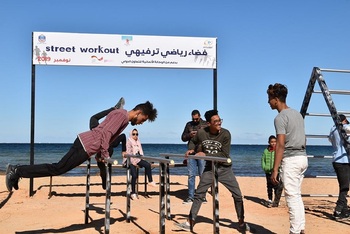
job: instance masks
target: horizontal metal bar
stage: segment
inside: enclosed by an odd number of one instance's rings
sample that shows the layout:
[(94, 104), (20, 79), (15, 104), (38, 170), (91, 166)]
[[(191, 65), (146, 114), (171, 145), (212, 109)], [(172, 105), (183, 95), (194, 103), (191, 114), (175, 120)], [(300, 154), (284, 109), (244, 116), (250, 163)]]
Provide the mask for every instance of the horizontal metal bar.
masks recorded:
[[(327, 117), (331, 117), (331, 114), (329, 113), (305, 113), (306, 116), (312, 116)], [(336, 113), (341, 114), (346, 114), (344, 115), (350, 114), (350, 111), (339, 111)]]
[(212, 161), (224, 162), (231, 163), (231, 159), (229, 158), (218, 157), (207, 155), (209, 156), (202, 156), (190, 155), (186, 156), (185, 154), (177, 154), (161, 153), (160, 156), (167, 157), (178, 157), (185, 158), (200, 159)]
[[(337, 94), (350, 95), (350, 90), (329, 90), (329, 93), (332, 94)], [(318, 93), (316, 94), (321, 93), (323, 92), (319, 90), (314, 90), (313, 93)]]
[(118, 161), (114, 159), (110, 158), (104, 160), (106, 161), (106, 162), (113, 165), (117, 165), (118, 163)]
[(328, 138), (328, 135), (322, 135), (310, 134), (306, 134), (306, 138)]
[(139, 155), (134, 155), (126, 154), (125, 157), (141, 158), (149, 161), (150, 160), (159, 162), (163, 163), (167, 163), (171, 165), (175, 164), (174, 163), (174, 160), (160, 158), (156, 157), (152, 157)]
[(350, 70), (335, 69), (332, 69), (320, 68), (321, 71), (328, 72), (339, 72), (346, 73), (350, 73)]
[(320, 158), (333, 159), (334, 157), (333, 156), (325, 155), (307, 155), (308, 158)]

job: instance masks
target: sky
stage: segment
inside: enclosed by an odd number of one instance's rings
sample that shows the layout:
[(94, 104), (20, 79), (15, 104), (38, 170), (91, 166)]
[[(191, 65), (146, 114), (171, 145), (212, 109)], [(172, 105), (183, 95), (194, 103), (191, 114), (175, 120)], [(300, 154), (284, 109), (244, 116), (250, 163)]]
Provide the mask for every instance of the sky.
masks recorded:
[[(224, 0), (220, 1), (192, 0), (162, 1), (158, 0), (142, 1), (96, 1), (84, 0), (43, 2), (35, 0), (29, 1), (2, 1), (0, 9), (1, 48), (0, 65), (0, 107), (1, 111), (0, 132), (0, 143), (30, 143), (32, 52), (32, 32), (53, 32), (197, 37), (217, 37), (218, 112), (223, 121), (222, 126), (231, 132), (233, 144), (266, 144), (269, 136), (275, 133), (273, 120), (277, 113), (268, 106), (266, 90), (269, 84), (282, 83), (288, 87), (287, 105), (299, 111), (301, 106), (313, 67), (336, 69), (350, 69), (349, 59), (350, 45), (350, 0), (328, 1), (323, 0), (297, 1)], [(150, 100), (158, 111), (157, 121), (137, 126), (142, 143), (182, 143), (181, 135), (186, 123), (191, 120), (191, 110), (199, 109), (203, 118), (205, 112), (213, 108), (213, 71), (209, 69), (169, 69), (70, 66), (35, 66), (35, 143), (72, 143), (77, 134), (88, 130), (89, 120), (93, 114), (113, 106), (123, 96), (126, 101), (125, 109), (129, 110), (139, 103)], [(308, 117), (304, 118), (306, 134), (328, 134), (333, 124), (331, 117)], [(350, 90), (349, 74), (322, 73), (329, 88)], [(321, 94), (313, 94), (308, 112), (330, 113)], [(349, 111), (349, 98), (343, 97), (333, 97), (337, 110)], [(326, 139), (309, 139), (308, 144), (330, 144)], [(128, 135), (133, 126), (129, 125), (124, 132)]]

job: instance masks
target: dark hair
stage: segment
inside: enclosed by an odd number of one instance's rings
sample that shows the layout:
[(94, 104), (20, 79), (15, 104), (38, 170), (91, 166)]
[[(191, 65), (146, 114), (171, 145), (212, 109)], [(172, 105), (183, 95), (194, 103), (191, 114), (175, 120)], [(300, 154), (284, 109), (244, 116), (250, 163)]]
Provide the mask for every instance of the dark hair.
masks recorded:
[(278, 98), (281, 102), (285, 102), (287, 97), (288, 91), (287, 87), (285, 85), (278, 83), (273, 84), (275, 85), (270, 84), (268, 87), (267, 93), (270, 99), (271, 98)]
[(212, 116), (217, 115), (218, 115), (218, 111), (216, 110), (210, 110), (205, 113), (205, 118), (207, 122), (210, 122), (212, 117)]
[(276, 137), (274, 135), (270, 135), (268, 141), (269, 143), (272, 139), (276, 139)]
[(148, 101), (147, 102), (139, 104), (133, 109), (135, 111), (140, 109), (143, 114), (148, 116), (148, 120), (149, 122), (153, 122), (157, 117), (157, 109), (153, 108), (153, 104)]
[(194, 116), (192, 115), (197, 115), (197, 113), (200, 117), (200, 113), (199, 110), (196, 109), (192, 111), (191, 115)]

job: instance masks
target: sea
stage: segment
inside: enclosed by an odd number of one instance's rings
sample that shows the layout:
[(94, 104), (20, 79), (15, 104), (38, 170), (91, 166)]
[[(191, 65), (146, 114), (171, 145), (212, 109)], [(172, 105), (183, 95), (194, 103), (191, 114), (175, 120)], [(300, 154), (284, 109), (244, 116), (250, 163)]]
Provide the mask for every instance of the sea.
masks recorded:
[[(236, 176), (253, 177), (264, 177), (265, 175), (261, 167), (261, 157), (266, 145), (231, 145), (231, 150), (230, 154), (233, 165), (233, 170)], [(332, 159), (322, 156), (332, 156), (333, 150), (331, 146), (322, 145), (324, 146), (307, 146), (307, 153), (309, 156), (309, 166), (306, 172), (306, 177), (329, 176), (336, 176), (332, 164)], [(0, 143), (0, 173), (4, 174), (8, 163), (16, 165), (27, 165), (30, 161), (30, 143)], [(34, 164), (49, 163), (54, 163), (59, 161), (70, 148), (72, 144), (52, 143), (36, 143), (34, 146)], [(178, 154), (184, 154), (187, 149), (186, 144), (142, 144), (144, 155), (150, 157), (158, 157), (165, 158), (160, 156), (161, 153)], [(86, 168), (79, 167), (68, 172), (63, 176), (79, 176), (86, 175)], [(187, 167), (170, 168), (170, 175), (187, 175)], [(121, 151), (120, 147), (114, 150), (113, 158), (117, 159), (120, 164), (122, 162)], [(115, 175), (125, 175), (125, 170), (115, 169), (111, 172)], [(171, 158), (177, 163), (182, 163), (183, 158)], [(91, 168), (91, 174), (98, 173), (98, 168)], [(158, 168), (154, 168), (152, 174), (158, 174)], [(90, 160), (94, 163), (95, 159)]]

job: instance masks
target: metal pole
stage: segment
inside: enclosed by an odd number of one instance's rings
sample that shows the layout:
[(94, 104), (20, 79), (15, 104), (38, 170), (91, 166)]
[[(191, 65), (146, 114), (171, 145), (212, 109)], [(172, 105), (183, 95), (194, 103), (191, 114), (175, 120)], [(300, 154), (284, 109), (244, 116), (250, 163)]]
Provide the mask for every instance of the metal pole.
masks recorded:
[(164, 234), (165, 234), (165, 164), (161, 162), (159, 164), (159, 175), (160, 179), (159, 188), (160, 189), (159, 194), (159, 213), (160, 211), (159, 220), (159, 233)]
[[(35, 128), (35, 65), (32, 65), (31, 90), (31, 121), (30, 140), (30, 165), (33, 165), (34, 163), (34, 144), (35, 136), (34, 138), (35, 130), (34, 132)], [(32, 178), (30, 178), (29, 191), (29, 196), (33, 196), (34, 192), (33, 187), (34, 179)]]
[(85, 212), (85, 224), (88, 224), (89, 210), (89, 201), (90, 185), (90, 172), (91, 160), (90, 157), (87, 161), (87, 168), (86, 185), (86, 195)]
[(217, 69), (214, 69), (213, 72), (213, 90), (214, 88), (213, 93), (213, 107), (216, 111), (217, 109)]
[(126, 222), (129, 223), (130, 221), (130, 210), (131, 188), (131, 184), (130, 167), (130, 159), (131, 158), (127, 157), (127, 182), (126, 201), (126, 207), (127, 211), (126, 218)]
[(214, 161), (212, 161), (212, 179), (213, 177), (212, 186), (213, 204), (213, 233), (220, 233), (219, 226), (219, 206), (218, 187), (218, 180), (217, 167), (217, 163)]
[(105, 234), (109, 234), (110, 230), (110, 208), (111, 190), (111, 185), (110, 174), (110, 170), (111, 164), (107, 163), (106, 162), (105, 168), (106, 166), (106, 193), (105, 210)]
[[(167, 211), (166, 215), (168, 220), (171, 220), (171, 216), (170, 199), (170, 175), (169, 164), (166, 164), (166, 175), (165, 173), (166, 185), (165, 183), (166, 188), (165, 193), (166, 191), (166, 211)], [(169, 159), (169, 157), (166, 157), (166, 159)]]

